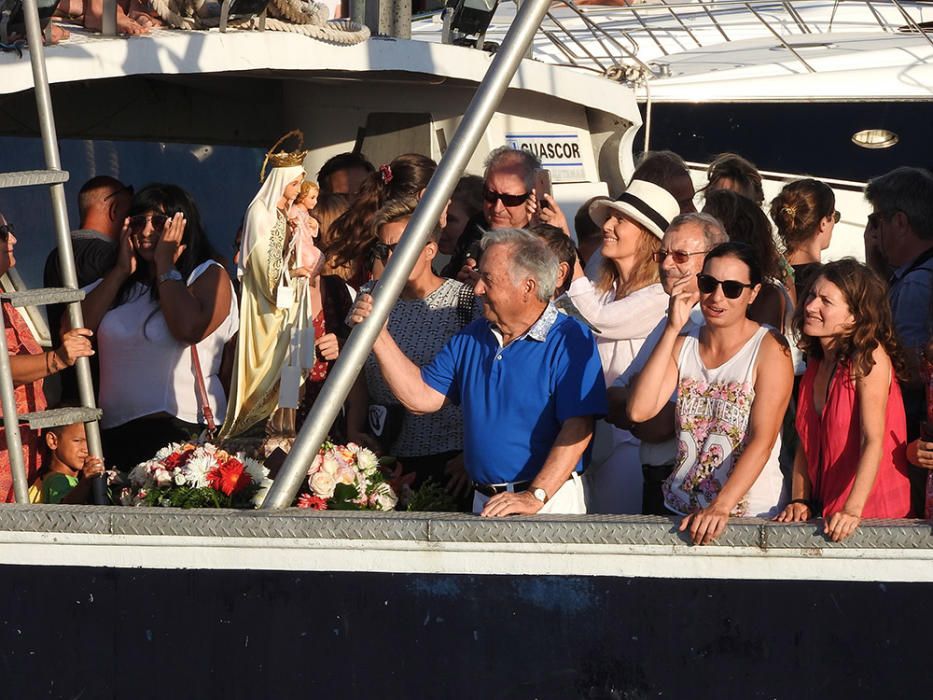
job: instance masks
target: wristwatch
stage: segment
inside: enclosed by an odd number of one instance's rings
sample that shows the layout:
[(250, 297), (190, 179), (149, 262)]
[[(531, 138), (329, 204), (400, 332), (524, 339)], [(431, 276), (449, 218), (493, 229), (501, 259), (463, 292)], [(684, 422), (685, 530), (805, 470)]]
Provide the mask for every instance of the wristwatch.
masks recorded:
[(542, 488), (534, 488), (532, 491), (532, 496), (543, 504), (547, 502), (547, 492)]
[(182, 281), (183, 278), (180, 272), (176, 268), (171, 268), (171, 269), (159, 275), (157, 279), (158, 284), (168, 281)]

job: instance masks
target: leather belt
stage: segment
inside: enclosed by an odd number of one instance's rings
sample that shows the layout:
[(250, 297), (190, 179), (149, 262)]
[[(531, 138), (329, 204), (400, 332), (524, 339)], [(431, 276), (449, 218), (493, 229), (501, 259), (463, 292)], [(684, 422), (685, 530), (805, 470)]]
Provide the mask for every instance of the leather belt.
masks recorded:
[(496, 484), (481, 484), (473, 481), (473, 486), (476, 491), (486, 496), (491, 497), (497, 494), (511, 491), (514, 492), (522, 492), (527, 490), (532, 482), (527, 481), (511, 482)]

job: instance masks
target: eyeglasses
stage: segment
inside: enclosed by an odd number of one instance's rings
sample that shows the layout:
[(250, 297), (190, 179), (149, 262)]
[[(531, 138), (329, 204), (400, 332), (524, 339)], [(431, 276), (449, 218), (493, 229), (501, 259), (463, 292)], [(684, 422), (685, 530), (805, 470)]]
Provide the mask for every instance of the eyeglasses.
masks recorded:
[(837, 224), (840, 222), (841, 218), (841, 214), (838, 210), (833, 212), (832, 216), (833, 222)]
[(378, 241), (373, 247), (373, 255), (385, 264), (390, 256), (399, 244), (399, 242), (391, 244), (386, 244)]
[(708, 251), (702, 251), (690, 252), (673, 250), (667, 251), (662, 249), (652, 254), (653, 261), (660, 264), (669, 256), (671, 257), (676, 264), (684, 264), (688, 262), (690, 256), (697, 255), (705, 255)]
[(518, 195), (500, 193), (484, 187), (483, 192), (483, 199), (490, 204), (495, 204), (500, 199), (505, 207), (515, 207), (524, 203), (530, 197), (531, 192)]
[(880, 224), (882, 220), (886, 220), (890, 218), (890, 216), (898, 210), (883, 210), (869, 214), (867, 218), (868, 227), (875, 228)]
[(157, 214), (149, 215), (142, 214), (129, 217), (128, 225), (130, 232), (137, 235), (143, 231), (148, 223), (150, 223), (154, 232), (161, 233), (164, 229), (166, 224), (170, 217), (164, 214)]
[(704, 294), (711, 294), (720, 286), (725, 297), (729, 299), (735, 299), (739, 297), (745, 288), (753, 288), (755, 285), (732, 280), (721, 280), (704, 273), (698, 273), (697, 278), (699, 291)]
[(9, 235), (14, 234), (14, 226), (10, 223), (0, 225), (0, 241), (4, 242), (8, 242)]

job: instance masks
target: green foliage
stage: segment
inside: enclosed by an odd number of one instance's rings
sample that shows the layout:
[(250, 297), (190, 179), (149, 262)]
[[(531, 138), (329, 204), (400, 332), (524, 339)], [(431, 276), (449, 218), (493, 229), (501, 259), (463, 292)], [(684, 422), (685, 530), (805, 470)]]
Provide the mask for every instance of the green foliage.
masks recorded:
[(248, 487), (230, 497), (209, 487), (194, 488), (190, 487), (166, 486), (149, 490), (141, 505), (184, 508), (239, 508), (246, 509), (253, 508), (251, 499), (256, 490), (255, 486)]
[(428, 512), (455, 512), (459, 509), (456, 498), (446, 490), (444, 486), (431, 477), (423, 483), (421, 487), (412, 493), (407, 505), (407, 511)]
[(328, 508), (334, 510), (359, 510), (363, 508), (352, 501), (360, 498), (359, 490), (355, 485), (349, 484), (338, 483), (335, 488), (333, 497), (328, 500)]

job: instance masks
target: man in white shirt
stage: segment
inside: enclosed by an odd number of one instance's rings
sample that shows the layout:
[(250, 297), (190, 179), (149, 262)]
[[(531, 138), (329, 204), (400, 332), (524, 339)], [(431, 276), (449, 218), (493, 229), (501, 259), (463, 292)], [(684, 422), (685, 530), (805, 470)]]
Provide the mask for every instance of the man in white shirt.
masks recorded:
[[(630, 384), (643, 368), (663, 333), (666, 322), (666, 315), (647, 337), (631, 364), (613, 383), (608, 392), (609, 411), (606, 420), (622, 429), (629, 430), (640, 439), (640, 455), (644, 477), (643, 514), (665, 515), (670, 513), (664, 505), (661, 485), (673, 468), (677, 452), (674, 428), (675, 393), (665, 408), (651, 420), (634, 425), (626, 415)], [(661, 284), (669, 295), (675, 283), (686, 277), (688, 289), (696, 290), (696, 275), (702, 271), (706, 253), (720, 243), (728, 241), (728, 237), (719, 221), (710, 215), (701, 213), (686, 213), (675, 218), (668, 227), (662, 240), (662, 248), (654, 257), (659, 261)], [(682, 332), (687, 334), (705, 321), (697, 305)]]

